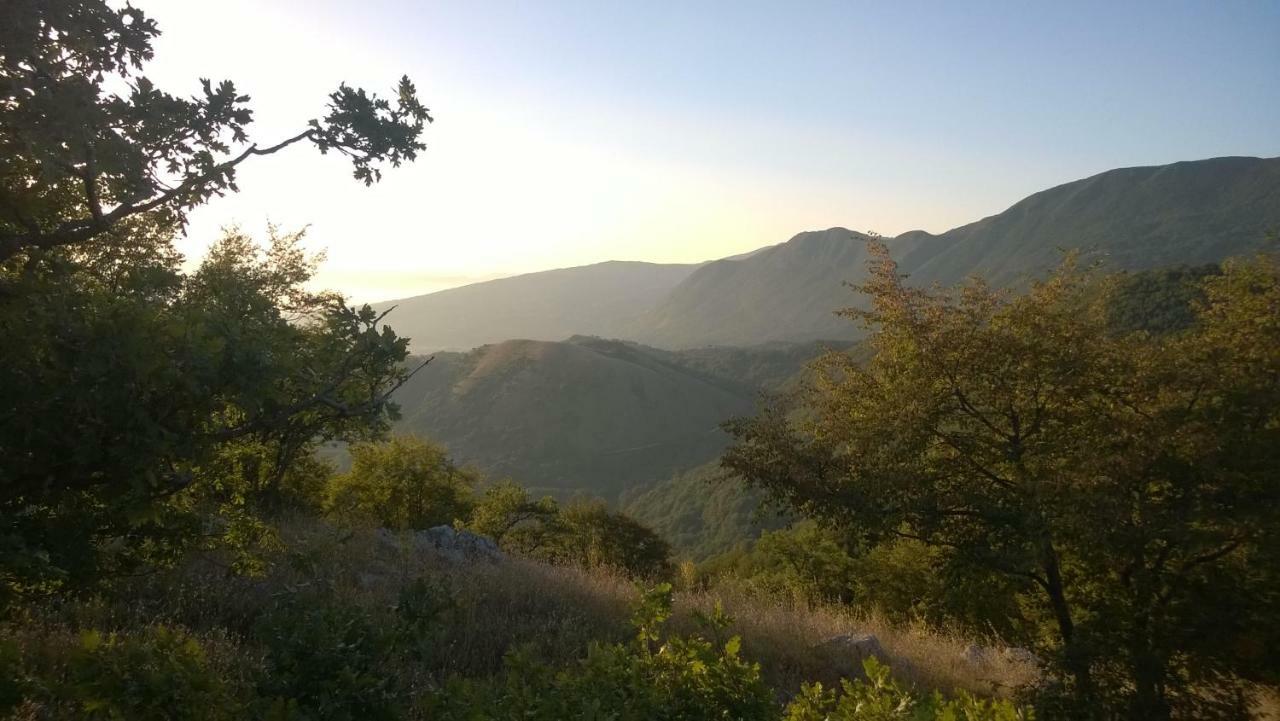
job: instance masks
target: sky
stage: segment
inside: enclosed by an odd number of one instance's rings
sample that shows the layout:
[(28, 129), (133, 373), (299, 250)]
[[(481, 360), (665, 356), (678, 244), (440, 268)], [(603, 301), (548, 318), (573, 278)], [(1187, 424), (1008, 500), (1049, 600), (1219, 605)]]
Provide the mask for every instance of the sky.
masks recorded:
[(263, 237), (270, 222), (287, 231), (307, 227), (307, 247), (327, 255), (316, 282), (362, 302), (415, 295), (495, 277), (617, 259), (690, 264), (782, 242), (800, 231), (838, 226), (890, 235), (917, 228), (937, 233), (999, 212), (1033, 192), (1109, 169), (1228, 155), (1280, 156), (1280, 1), (1137, 2), (715, 2), (515, 1), (135, 0), (161, 27), (147, 76), (168, 92), (194, 94), (199, 78), (230, 79), (253, 100), (252, 140), (267, 145), (295, 133), (324, 112), (325, 98), (341, 81), (385, 94), (407, 73), (435, 118), (417, 162), (388, 172), (370, 189), (352, 179), (348, 163), (301, 144), (240, 166), (239, 192), (199, 208), (180, 247), (193, 262), (228, 224)]

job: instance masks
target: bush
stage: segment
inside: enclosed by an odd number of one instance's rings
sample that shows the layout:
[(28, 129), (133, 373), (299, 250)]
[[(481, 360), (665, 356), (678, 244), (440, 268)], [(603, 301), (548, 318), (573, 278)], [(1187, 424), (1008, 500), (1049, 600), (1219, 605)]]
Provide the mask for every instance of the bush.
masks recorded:
[(1019, 585), (1002, 576), (968, 568), (957, 574), (945, 549), (930, 547), (908, 538), (863, 549), (848, 543), (837, 532), (806, 519), (784, 529), (765, 532), (750, 550), (718, 557), (704, 564), (700, 572), (710, 575), (732, 575), (745, 579), (751, 586), (766, 592), (813, 602), (835, 602), (875, 612), (899, 624), (919, 620), (936, 627), (957, 627), (976, 634), (994, 634), (1005, 640), (1023, 642), (1029, 638), (1029, 625), (1018, 606)]
[(379, 526), (398, 529), (423, 529), (467, 518), (471, 511), (473, 489), (479, 479), (474, 472), (458, 468), (448, 457), (444, 448), (414, 437), (396, 437), (387, 441), (355, 445), (351, 448), (352, 464), (350, 472), (334, 478), (330, 484), (327, 507), (331, 514), (349, 523)]
[(0, 712), (21, 708), (25, 718), (80, 718), (84, 720), (173, 721), (219, 721), (242, 718), (251, 697), (246, 686), (240, 685), (207, 657), (204, 645), (183, 631), (157, 626), (126, 634), (103, 634), (95, 630), (84, 631), (77, 640), (46, 636), (30, 646), (28, 655), (19, 643), (0, 643)]
[(643, 595), (635, 616), (636, 636), (631, 643), (593, 646), (583, 660), (559, 672), (530, 658), (528, 652), (510, 654), (504, 675), (491, 681), (453, 680), (446, 689), (428, 699), (428, 717), (445, 720), (515, 718), (531, 721), (560, 721), (564, 719), (608, 718), (621, 720), (680, 719), (695, 721), (717, 719), (760, 720), (777, 718), (777, 707), (768, 688), (761, 679), (759, 666), (740, 658), (736, 636), (720, 646), (700, 637), (670, 637), (659, 644), (660, 629), (671, 610), (671, 585), (663, 584)]
[[(836, 691), (827, 691), (819, 684), (806, 685), (799, 696), (786, 706), (776, 701), (770, 688), (762, 680), (759, 665), (740, 657), (738, 637), (720, 641), (699, 636), (663, 636), (662, 628), (671, 611), (671, 585), (663, 584), (643, 594), (633, 619), (636, 635), (630, 643), (593, 646), (584, 659), (559, 671), (532, 658), (529, 650), (508, 655), (505, 672), (488, 681), (453, 679), (444, 689), (427, 697), (424, 712), (428, 718), (450, 721), (485, 721), (491, 719), (522, 719), (526, 721), (560, 721), (564, 719), (613, 719), (617, 721), (646, 721), (650, 719), (765, 721), (1015, 721), (1029, 718), (1029, 712), (1007, 701), (986, 701), (962, 692), (954, 699), (944, 699), (940, 694), (918, 695), (891, 678), (889, 669), (871, 658), (864, 663), (865, 680), (843, 680)], [(701, 619), (714, 639), (718, 639), (731, 621), (717, 610)]]
[(1030, 713), (1008, 701), (987, 701), (963, 692), (955, 699), (945, 699), (937, 692), (923, 697), (914, 694), (893, 679), (888, 668), (871, 657), (863, 662), (865, 680), (841, 680), (839, 692), (825, 691), (820, 684), (806, 684), (799, 696), (787, 706), (784, 721), (1017, 721), (1030, 718)]
[(266, 647), (266, 672), (258, 689), (277, 717), (304, 720), (346, 721), (359, 718), (371, 721), (393, 721), (400, 718), (400, 696), (393, 676), (382, 663), (392, 653), (394, 641), (392, 630), (379, 625), (367, 610), (315, 594), (285, 598), (255, 625), (254, 637)]
[(534, 502), (526, 490), (508, 481), (489, 488), (471, 513), (468, 527), (473, 531), (494, 538), (504, 550), (553, 563), (569, 563), (585, 567), (603, 566), (619, 570), (631, 577), (650, 580), (669, 577), (672, 573), (669, 545), (653, 531), (623, 513), (610, 511), (603, 501), (577, 500), (562, 506), (549, 496)]

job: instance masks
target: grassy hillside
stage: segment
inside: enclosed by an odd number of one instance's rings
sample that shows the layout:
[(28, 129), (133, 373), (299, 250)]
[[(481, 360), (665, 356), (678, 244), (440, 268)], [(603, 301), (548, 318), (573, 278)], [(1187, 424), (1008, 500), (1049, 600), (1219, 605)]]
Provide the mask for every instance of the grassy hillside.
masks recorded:
[(628, 336), (661, 347), (686, 348), (707, 345), (743, 345), (769, 342), (851, 337), (851, 325), (833, 314), (848, 301), (842, 283), (865, 264), (865, 236), (839, 227), (821, 231), (801, 233), (787, 242), (761, 251), (746, 258), (720, 260), (700, 267), (630, 329)]
[(903, 264), (917, 282), (953, 283), (972, 275), (980, 275), (995, 285), (1014, 285), (1058, 261), (1061, 248), (1081, 249), (1087, 259), (1101, 259), (1112, 270), (1139, 270), (1176, 265), (1212, 263), (1259, 248), (1270, 233), (1280, 230), (1280, 158), (1225, 157), (1159, 166), (1116, 169), (1043, 191), (1026, 198), (1004, 212), (934, 237), (919, 233), (899, 237), (919, 242), (918, 250), (903, 253)]
[[(125, 641), (146, 638), (150, 628), (175, 628), (204, 648), (195, 660), (231, 688), (265, 684), (274, 693), (312, 698), (314, 705), (375, 704), (384, 712), (402, 694), (410, 698), (444, 688), (449, 677), (483, 678), (501, 671), (507, 653), (524, 648), (525, 657), (556, 666), (575, 662), (594, 643), (620, 643), (635, 634), (628, 624), (640, 595), (636, 582), (608, 570), (542, 564), (514, 557), (460, 561), (410, 543), (387, 544), (385, 535), (366, 530), (354, 532), (299, 518), (282, 526), (282, 544), (260, 577), (227, 576), (218, 558), (195, 559), (175, 570), (122, 581), (116, 595), (95, 601), (51, 606), (32, 619), (0, 621), (0, 636), (26, 660), (30, 676), (56, 677), (69, 657), (83, 659), (81, 632), (91, 628)], [(705, 633), (703, 621), (719, 603), (731, 622), (717, 633), (740, 635), (743, 656), (761, 665), (762, 678), (781, 698), (796, 694), (803, 682), (861, 675), (856, 659), (823, 642), (836, 637), (875, 634), (894, 673), (917, 688), (1001, 695), (1036, 675), (1031, 665), (995, 654), (982, 666), (965, 660), (967, 639), (918, 626), (897, 626), (845, 609), (759, 596), (728, 586), (677, 592), (667, 630), (674, 633)], [(162, 693), (199, 669), (177, 665), (151, 668), (150, 685), (98, 691), (142, 697)], [(32, 705), (24, 718), (81, 718), (63, 709)], [(384, 633), (395, 634), (397, 642), (382, 644)], [(157, 664), (158, 655), (132, 662)], [(347, 718), (320, 714), (306, 718)], [(127, 677), (128, 668), (113, 671)]]
[[(514, 338), (557, 341), (578, 334), (628, 338), (652, 346), (679, 348), (858, 337), (858, 327), (833, 315), (833, 311), (859, 302), (844, 284), (864, 277), (866, 236), (840, 227), (797, 234), (788, 242), (700, 265), (668, 265), (633, 262), (613, 262), (527, 274), (379, 304), (377, 309), (398, 306), (387, 322), (419, 351), (461, 350)], [(1280, 158), (1226, 157), (1156, 166), (1112, 170), (1035, 193), (1001, 213), (937, 235), (915, 230), (888, 240), (897, 260), (916, 282), (950, 284), (979, 273), (995, 285), (1016, 285), (1058, 262), (1062, 249), (1077, 249), (1117, 270), (1139, 270), (1173, 265), (1210, 263), (1257, 248), (1271, 232), (1280, 231)]]

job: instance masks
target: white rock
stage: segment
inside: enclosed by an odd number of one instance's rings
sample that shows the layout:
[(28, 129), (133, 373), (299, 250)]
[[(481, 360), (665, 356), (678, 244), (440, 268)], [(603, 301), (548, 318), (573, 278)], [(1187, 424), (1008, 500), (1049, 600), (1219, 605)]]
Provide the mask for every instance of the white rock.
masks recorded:
[(869, 657), (875, 657), (880, 660), (885, 661), (887, 657), (877, 637), (870, 634), (861, 635), (845, 634), (830, 638), (818, 644), (815, 648), (825, 653), (852, 657), (860, 669), (860, 662)]

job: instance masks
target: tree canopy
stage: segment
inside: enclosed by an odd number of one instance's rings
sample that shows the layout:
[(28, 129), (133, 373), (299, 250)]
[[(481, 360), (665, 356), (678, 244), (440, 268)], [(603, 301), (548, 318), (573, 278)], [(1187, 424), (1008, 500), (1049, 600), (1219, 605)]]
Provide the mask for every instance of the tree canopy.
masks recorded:
[(880, 544), (902, 537), (944, 548), (953, 566), (996, 571), (1023, 584), (1025, 596), (1043, 620), (1042, 650), (1050, 652), (1079, 708), (1124, 709), (1141, 718), (1167, 718), (1176, 711), (1206, 717), (1230, 712), (1222, 690), (1243, 679), (1266, 678), (1280, 669), (1261, 632), (1280, 590), (1274, 569), (1280, 452), (1280, 277), (1274, 257), (1226, 263), (1220, 275), (1202, 276), (1194, 325), (1169, 335), (1115, 332), (1106, 308), (1115, 284), (1068, 262), (1025, 294), (994, 291), (978, 280), (951, 290), (908, 286), (883, 245), (873, 244), (868, 310), (845, 313), (869, 325), (876, 355), (864, 366), (839, 353), (821, 361), (817, 378), (791, 410), (780, 407), (730, 426), (738, 440), (725, 457), (727, 467), (813, 518)]
[(407, 78), (400, 81), (394, 103), (342, 85), (329, 97), (329, 113), (292, 137), (265, 148), (249, 141), (250, 107), (231, 82), (202, 81), (200, 93), (187, 99), (160, 91), (144, 75), (159, 28), (141, 9), (93, 0), (19, 0), (6, 6), (0, 29), (0, 335), (0, 528), (0, 609), (16, 596), (91, 587), (150, 562), (167, 562), (187, 548), (211, 543), (250, 548), (268, 533), (259, 518), (289, 502), (315, 502), (330, 470), (310, 459), (316, 444), (331, 440), (361, 441), (384, 433), (395, 410), (388, 396), (406, 377), (407, 341), (382, 324), (383, 314), (349, 306), (340, 295), (308, 288), (317, 261), (300, 250), (301, 235), (270, 230), (265, 248), (235, 228), (222, 235), (194, 270), (186, 270), (172, 243), (190, 208), (235, 188), (235, 171), (242, 162), (304, 140), (351, 158), (357, 179), (372, 184), (384, 166), (415, 159), (428, 115)]
[(128, 217), (155, 212), (172, 226), (183, 227), (188, 209), (235, 189), (236, 169), (250, 157), (269, 155), (305, 139), (323, 153), (337, 152), (351, 159), (355, 178), (369, 185), (381, 178), (381, 164), (396, 166), (415, 159), (424, 146), (419, 137), (430, 117), (407, 76), (398, 81), (393, 101), (344, 84), (330, 94), (326, 116), (306, 121), (298, 133), (265, 146), (250, 142), (248, 128), (253, 118), (248, 96), (239, 93), (231, 80), (200, 79), (200, 93), (185, 98), (159, 90), (144, 74), (145, 64), (153, 58), (152, 41), (161, 33), (155, 21), (133, 5), (115, 9), (102, 0), (16, 0), (5, 9), (5, 22), (0, 28), (0, 263), (23, 251), (81, 243), (102, 235)]

